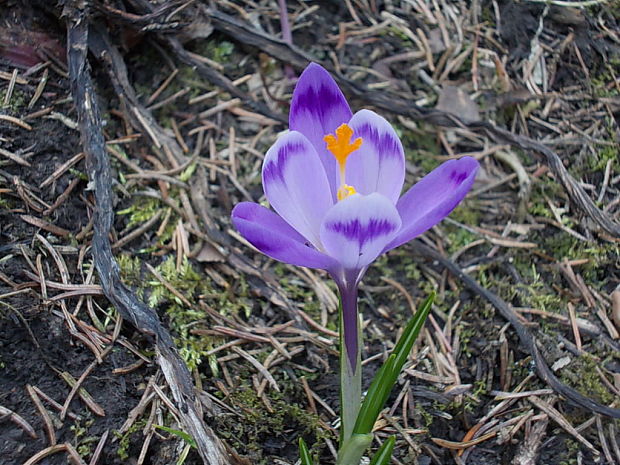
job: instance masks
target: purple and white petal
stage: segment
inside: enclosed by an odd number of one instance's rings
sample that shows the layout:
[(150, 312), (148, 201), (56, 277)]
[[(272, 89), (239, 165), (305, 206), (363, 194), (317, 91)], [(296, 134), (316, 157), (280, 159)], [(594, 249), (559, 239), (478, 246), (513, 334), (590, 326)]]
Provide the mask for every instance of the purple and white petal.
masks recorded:
[(347, 270), (360, 270), (370, 264), (382, 251), (389, 242), (394, 238), (401, 227), (401, 219), (391, 200), (380, 194), (374, 193), (366, 196), (355, 194), (337, 203), (327, 214), (321, 228), (321, 239), (326, 252), (335, 259)]
[(362, 110), (354, 114), (348, 125), (354, 130), (354, 138), (361, 137), (363, 141), (361, 147), (349, 156), (346, 167), (346, 182), (355, 188), (357, 192), (365, 195), (377, 192), (387, 197), (395, 204), (400, 195), (405, 177), (405, 163), (403, 147), (399, 138), (391, 125), (384, 118), (369, 110)]
[(396, 206), (403, 222), (401, 230), (396, 237), (388, 246), (386, 251), (396, 247), (418, 236), (442, 220), (460, 203), (472, 186), (480, 164), (473, 157), (464, 157), (457, 160), (451, 160), (444, 163), (423, 178), (401, 197)]
[(328, 176), (333, 199), (336, 199), (337, 188), (339, 184), (337, 164), (335, 158), (326, 148), (326, 144), (323, 139), (326, 135), (334, 133), (336, 128), (344, 123), (348, 123), (352, 115), (350, 108), (343, 94), (334, 80), (328, 72), (318, 64), (310, 63), (302, 73), (295, 87), (292, 98), (289, 117), (289, 126), (291, 130), (298, 131), (305, 135), (315, 148)]
[(236, 205), (232, 212), (231, 218), (234, 225), (244, 238), (264, 254), (279, 261), (295, 265), (329, 270), (337, 267), (337, 263), (330, 257), (314, 249), (309, 242), (280, 217), (268, 209), (258, 204), (249, 202), (243, 202)]
[(313, 146), (301, 133), (293, 131), (280, 137), (266, 154), (263, 165), (262, 176), (263, 187), (268, 200), (276, 212), (290, 225), (313, 244), (316, 248), (320, 248), (320, 226), (325, 215), (333, 204), (330, 188), (325, 172)]

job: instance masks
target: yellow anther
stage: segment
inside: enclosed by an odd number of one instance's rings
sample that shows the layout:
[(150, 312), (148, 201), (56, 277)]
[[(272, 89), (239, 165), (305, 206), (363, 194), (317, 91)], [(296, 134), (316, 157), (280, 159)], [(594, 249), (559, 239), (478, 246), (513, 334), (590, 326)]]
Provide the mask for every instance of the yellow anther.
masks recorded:
[(356, 193), (356, 191), (353, 186), (347, 185), (348, 184), (344, 184), (339, 187), (339, 188), (337, 192), (337, 197), (339, 201), (344, 199)]
[(344, 123), (335, 130), (335, 136), (331, 134), (327, 135), (323, 138), (327, 144), (327, 148), (334, 156), (342, 168), (344, 165), (348, 156), (353, 152), (361, 147), (362, 142), (362, 138), (358, 137), (351, 143), (351, 138), (353, 135), (353, 129), (345, 123)]

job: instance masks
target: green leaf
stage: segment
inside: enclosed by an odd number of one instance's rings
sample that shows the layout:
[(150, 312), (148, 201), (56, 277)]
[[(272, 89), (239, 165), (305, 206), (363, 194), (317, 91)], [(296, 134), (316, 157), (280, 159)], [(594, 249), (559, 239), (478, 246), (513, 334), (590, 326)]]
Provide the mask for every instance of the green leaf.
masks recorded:
[(383, 444), (373, 457), (369, 465), (388, 465), (391, 458), (395, 443), (395, 436), (390, 436)]
[(382, 407), (382, 400), (385, 395), (385, 391), (388, 387), (386, 383), (381, 381), (388, 376), (395, 359), (395, 354), (391, 354), (375, 375), (368, 390), (359, 412), (354, 429), (354, 433), (363, 434), (370, 433), (378, 415), (374, 413), (380, 411)]
[(301, 465), (313, 465), (313, 462), (307, 447), (304, 440), (300, 437), (299, 440), (299, 446)]
[(342, 444), (337, 457), (336, 465), (358, 465), (363, 457), (364, 453), (371, 444), (373, 437), (372, 433), (366, 434), (354, 434), (343, 444)]
[(167, 432), (176, 436), (182, 439), (192, 447), (195, 448), (197, 447), (195, 440), (187, 433), (183, 431), (173, 429), (165, 426), (159, 425), (153, 425), (157, 428)]
[(397, 355), (397, 359), (394, 367), (397, 368), (399, 373), (407, 359), (415, 341), (424, 324), (429, 313), (433, 302), (437, 293), (433, 291), (413, 316), (395, 347), (393, 353)]
[(379, 414), (383, 408), (396, 381), (408, 357), (412, 347), (420, 332), (430, 311), (435, 295), (434, 291), (424, 302), (411, 319), (402, 334), (391, 354), (374, 377), (360, 410), (353, 430), (355, 434), (365, 434), (370, 433)]

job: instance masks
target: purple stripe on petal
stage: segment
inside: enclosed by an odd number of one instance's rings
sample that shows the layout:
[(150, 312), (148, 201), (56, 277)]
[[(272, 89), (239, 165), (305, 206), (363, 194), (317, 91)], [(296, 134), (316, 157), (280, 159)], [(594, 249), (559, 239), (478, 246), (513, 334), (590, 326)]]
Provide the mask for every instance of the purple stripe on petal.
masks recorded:
[(472, 186), (480, 164), (473, 157), (464, 157), (457, 160), (451, 160), (444, 163), (423, 178), (401, 197), (397, 204), (397, 208), (403, 222), (401, 230), (396, 237), (386, 248), (386, 251), (398, 246), (418, 236), (442, 220), (460, 203)]
[(362, 110), (354, 114), (349, 124), (354, 131), (354, 137), (361, 137), (363, 141), (361, 148), (351, 154), (347, 162), (346, 175), (346, 182), (351, 185), (361, 194), (368, 194), (377, 192), (387, 197), (395, 204), (399, 197), (404, 181), (405, 170), (404, 153), (400, 140), (392, 127), (384, 118), (369, 110)]
[(395, 237), (401, 226), (401, 220), (396, 209), (391, 200), (380, 194), (374, 193), (367, 196), (356, 194), (339, 202), (329, 210), (321, 227), (321, 240), (326, 252), (340, 262), (345, 270), (360, 270), (367, 266), (381, 253), (385, 246)]
[(308, 240), (317, 248), (321, 247), (319, 232), (323, 218), (333, 203), (328, 180), (317, 154), (310, 142), (299, 132), (292, 131), (279, 138), (266, 154), (263, 166), (262, 178), (264, 191), (273, 209), (290, 225)]
[(364, 224), (361, 220), (357, 219), (351, 220), (347, 222), (338, 222), (326, 223), (326, 229), (342, 236), (351, 241), (356, 241), (361, 249), (367, 242), (392, 234), (396, 226), (394, 223), (384, 219), (376, 219), (372, 218), (368, 223)]
[(277, 180), (282, 182), (286, 181), (284, 175), (287, 163), (290, 159), (296, 155), (303, 155), (303, 152), (308, 146), (299, 140), (292, 140), (285, 144), (282, 144), (278, 146), (273, 158), (265, 162), (262, 173), (264, 181), (271, 182)]
[(336, 161), (333, 156), (327, 149), (323, 137), (334, 132), (337, 127), (344, 123), (348, 123), (352, 115), (350, 108), (343, 94), (334, 80), (328, 72), (318, 64), (312, 63), (302, 73), (293, 93), (289, 117), (289, 129), (301, 132), (311, 143), (317, 152), (327, 174), (331, 189), (332, 197), (335, 202), (338, 183), (338, 173)]
[(333, 259), (318, 251), (302, 236), (280, 217), (268, 209), (258, 204), (247, 202), (243, 202), (236, 205), (231, 215), (232, 222), (244, 238), (264, 254), (279, 261), (299, 266), (331, 270), (336, 268), (337, 264)]
[[(334, 117), (333, 113), (338, 112), (345, 117), (348, 116), (344, 109), (348, 107), (348, 103), (339, 88), (333, 86), (319, 81), (319, 86), (309, 86), (302, 91), (296, 89), (292, 105), (295, 104), (295, 111), (301, 113), (311, 113), (322, 128), (328, 129), (335, 124), (333, 121)], [(291, 128), (299, 123), (297, 113), (291, 112), (289, 124)], [(331, 133), (327, 131), (325, 134)], [(339, 126), (336, 125), (333, 129)], [(346, 120), (339, 123), (346, 122)]]
[(378, 152), (378, 156), (382, 160), (394, 157), (399, 158), (399, 156), (403, 151), (399, 138), (394, 134), (383, 132), (375, 125), (365, 123), (356, 128), (355, 136), (372, 140)]

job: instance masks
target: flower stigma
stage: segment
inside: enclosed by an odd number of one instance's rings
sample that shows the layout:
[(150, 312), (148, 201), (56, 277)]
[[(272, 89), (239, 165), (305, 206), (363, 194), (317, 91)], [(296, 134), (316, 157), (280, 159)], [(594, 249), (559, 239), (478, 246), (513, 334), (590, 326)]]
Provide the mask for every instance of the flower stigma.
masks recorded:
[(363, 140), (359, 137), (352, 142), (353, 130), (348, 124), (344, 123), (335, 130), (335, 136), (331, 134), (326, 135), (323, 139), (327, 143), (327, 148), (333, 155), (336, 159), (339, 165), (340, 181), (340, 185), (337, 192), (337, 197), (339, 201), (356, 193), (355, 188), (345, 183), (345, 172), (346, 162), (349, 155), (361, 147)]

